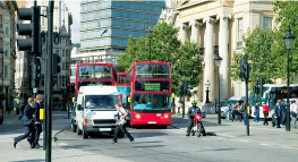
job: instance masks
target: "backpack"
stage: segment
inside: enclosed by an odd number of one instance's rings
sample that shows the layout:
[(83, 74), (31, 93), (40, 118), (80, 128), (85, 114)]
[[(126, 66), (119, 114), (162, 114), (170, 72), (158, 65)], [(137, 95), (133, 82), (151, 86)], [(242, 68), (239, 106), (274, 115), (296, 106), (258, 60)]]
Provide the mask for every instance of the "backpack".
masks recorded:
[[(125, 109), (123, 108), (127, 113), (127, 117), (126, 115), (125, 120), (130, 120), (131, 116), (131, 114), (129, 110), (130, 109)], [(118, 115), (122, 116), (120, 115), (122, 115), (122, 112), (120, 111), (123, 109), (120, 109), (119, 112), (120, 113), (121, 113), (121, 114)]]

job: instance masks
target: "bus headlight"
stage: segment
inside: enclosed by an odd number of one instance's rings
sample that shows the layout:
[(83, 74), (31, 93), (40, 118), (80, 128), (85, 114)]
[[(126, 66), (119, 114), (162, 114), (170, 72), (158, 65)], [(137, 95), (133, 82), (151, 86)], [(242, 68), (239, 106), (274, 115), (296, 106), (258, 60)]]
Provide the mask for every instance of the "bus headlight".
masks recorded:
[(169, 116), (170, 115), (166, 114), (165, 113), (164, 118), (168, 119), (166, 118), (169, 118)]
[(136, 118), (139, 119), (141, 118), (141, 115), (140, 114), (136, 114)]

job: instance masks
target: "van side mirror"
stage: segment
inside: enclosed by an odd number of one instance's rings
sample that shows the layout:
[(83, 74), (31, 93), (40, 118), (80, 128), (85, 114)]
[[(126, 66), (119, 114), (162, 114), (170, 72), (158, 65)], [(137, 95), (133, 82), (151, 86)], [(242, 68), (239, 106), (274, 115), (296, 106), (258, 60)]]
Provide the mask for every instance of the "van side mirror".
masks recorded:
[(83, 108), (81, 104), (78, 104), (77, 106), (77, 110), (83, 110)]

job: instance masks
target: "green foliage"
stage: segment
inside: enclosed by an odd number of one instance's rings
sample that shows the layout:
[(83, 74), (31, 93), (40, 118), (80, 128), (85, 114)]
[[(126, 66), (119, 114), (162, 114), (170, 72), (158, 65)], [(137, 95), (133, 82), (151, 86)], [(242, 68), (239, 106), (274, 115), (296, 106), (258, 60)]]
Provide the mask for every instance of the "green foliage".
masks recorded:
[(251, 32), (253, 33), (248, 33), (246, 37), (244, 39), (245, 44), (244, 53), (247, 53), (250, 65), (250, 80), (249, 78), (251, 84), (255, 85), (260, 78), (262, 78), (266, 79), (279, 77), (279, 69), (276, 69), (278, 65), (277, 63), (278, 59), (277, 60), (274, 56), (272, 52), (272, 48), (274, 43), (274, 33), (270, 30), (265, 30), (259, 27), (257, 27)]
[(242, 53), (234, 53), (233, 57), (231, 61), (231, 77), (235, 80), (239, 80), (240, 78), (240, 61), (242, 57), (243, 59), (244, 54)]
[(275, 39), (277, 43), (274, 47), (274, 51), (273, 51), (275, 55), (279, 60), (279, 68), (282, 75), (281, 78), (286, 78), (287, 72), (287, 62), (288, 62), (287, 58), (288, 52), (286, 49), (285, 44), (283, 38), (286, 34), (290, 26), (292, 34), (296, 36), (296, 38), (294, 41), (291, 52), (292, 59), (290, 68), (291, 76), (297, 75), (298, 67), (298, 55), (295, 54), (298, 52), (298, 47), (297, 49), (298, 44), (297, 39), (298, 35), (298, 18), (297, 20), (298, 14), (298, 3), (295, 1), (276, 1), (274, 4), (274, 10), (278, 13), (277, 20), (280, 24), (280, 28), (279, 29), (276, 33), (276, 35)]
[(145, 37), (136, 38), (130, 37), (128, 41), (128, 46), (124, 54), (117, 60), (118, 64), (118, 68), (122, 71), (127, 71), (130, 66), (133, 62), (140, 61), (150, 61), (148, 60), (158, 61), (171, 62), (172, 64), (173, 92), (178, 94), (179, 90), (179, 86), (182, 80), (190, 80), (190, 86), (193, 87), (198, 86), (199, 82), (200, 82), (199, 77), (202, 71), (201, 62), (199, 55), (199, 49), (196, 44), (190, 43), (186, 43), (181, 45), (177, 37), (178, 33), (178, 29), (164, 22), (160, 22), (155, 26), (153, 27), (152, 32)]
[(188, 42), (186, 42), (180, 46), (178, 53), (175, 54), (173, 58), (173, 63), (172, 67), (173, 73), (172, 72), (173, 80), (172, 78), (173, 85), (174, 85), (178, 88), (173, 89), (177, 95), (179, 91), (178, 89), (181, 83), (181, 81), (185, 80), (189, 81), (189, 83), (191, 87), (195, 87), (199, 85), (200, 80), (200, 76), (202, 72), (201, 59), (199, 55), (199, 48), (196, 44)]

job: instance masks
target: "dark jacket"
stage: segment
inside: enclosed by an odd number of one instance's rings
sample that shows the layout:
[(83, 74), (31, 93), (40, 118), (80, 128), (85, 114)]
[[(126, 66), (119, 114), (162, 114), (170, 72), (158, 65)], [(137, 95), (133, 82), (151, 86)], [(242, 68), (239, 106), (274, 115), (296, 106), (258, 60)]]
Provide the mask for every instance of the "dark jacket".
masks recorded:
[(279, 105), (275, 105), (274, 108), (274, 114), (276, 117), (280, 117), (281, 115), (281, 110)]
[(188, 109), (188, 113), (187, 114), (189, 118), (193, 119), (195, 114), (201, 113), (201, 109), (197, 106), (193, 106)]
[(34, 119), (33, 116), (35, 112), (35, 108), (30, 106), (29, 104), (25, 106), (24, 115), (24, 125), (28, 126), (29, 125), (33, 124), (34, 123)]
[(40, 123), (40, 109), (44, 107), (43, 106), (42, 103), (38, 102), (34, 102), (34, 107), (36, 111), (35, 112), (35, 121), (39, 121)]

